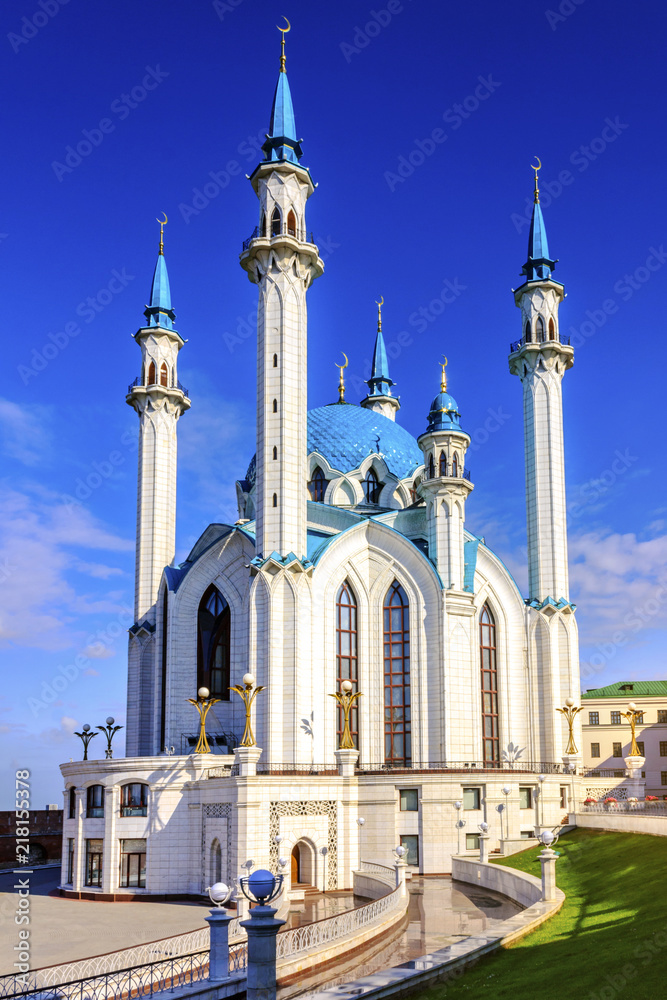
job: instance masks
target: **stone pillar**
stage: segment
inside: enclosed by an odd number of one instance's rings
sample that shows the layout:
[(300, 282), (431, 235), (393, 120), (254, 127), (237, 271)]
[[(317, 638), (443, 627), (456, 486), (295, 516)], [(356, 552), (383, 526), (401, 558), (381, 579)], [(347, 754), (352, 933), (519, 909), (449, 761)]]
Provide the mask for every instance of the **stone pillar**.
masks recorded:
[(406, 878), (406, 874), (408, 867), (408, 863), (403, 858), (399, 858), (394, 865), (396, 877), (396, 888), (401, 888), (401, 897), (405, 897), (407, 893)]
[(85, 798), (86, 790), (78, 787), (75, 791), (75, 810), (76, 824), (72, 889), (78, 892), (82, 890), (85, 879), (85, 864), (86, 846), (84, 837), (83, 824), (85, 805)]
[(480, 855), (479, 859), (481, 863), (486, 863), (488, 860), (488, 849), (489, 833), (480, 833), (479, 838), (479, 847)]
[(118, 867), (117, 863), (118, 854), (116, 842), (116, 825), (117, 787), (111, 786), (104, 789), (104, 831), (102, 869), (102, 883), (101, 888), (103, 893), (112, 894), (115, 890), (118, 877)]
[(627, 770), (627, 777), (625, 784), (627, 791), (627, 798), (634, 797), (642, 800), (645, 796), (645, 781), (641, 776), (641, 771), (645, 763), (645, 757), (631, 755), (624, 759)]
[(335, 751), (339, 776), (347, 778), (355, 777), (355, 767), (359, 757), (359, 751), (355, 749), (339, 749)]
[(555, 865), (558, 854), (550, 848), (545, 847), (538, 857), (540, 861), (542, 870), (542, 901), (553, 901), (556, 897), (556, 888)]
[(269, 906), (256, 906), (250, 912), (250, 919), (243, 921), (241, 925), (246, 929), (248, 939), (247, 990), (246, 994), (247, 1000), (276, 1000), (276, 937), (279, 929), (286, 921), (273, 918), (277, 910)]
[(224, 980), (229, 978), (229, 947), (228, 942), (229, 924), (232, 918), (223, 907), (211, 909), (209, 916), (204, 919), (210, 924), (209, 980), (216, 981)]
[(238, 747), (234, 748), (235, 762), (239, 768), (239, 777), (245, 777), (256, 776), (256, 768), (263, 749), (256, 746)]

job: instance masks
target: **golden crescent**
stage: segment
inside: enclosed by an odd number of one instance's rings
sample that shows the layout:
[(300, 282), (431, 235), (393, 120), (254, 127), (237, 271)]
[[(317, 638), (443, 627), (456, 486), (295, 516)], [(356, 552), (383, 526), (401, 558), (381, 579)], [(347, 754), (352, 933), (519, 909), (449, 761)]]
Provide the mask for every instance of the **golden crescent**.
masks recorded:
[(376, 303), (378, 306), (382, 306), (384, 304), (384, 300), (383, 296), (381, 296), (381, 300), (378, 302), (377, 300)]
[(440, 365), (443, 369), (447, 366), (448, 362), (448, 360), (446, 356), (442, 355), (442, 356), (444, 359), (444, 363), (442, 362), (439, 363)]
[(341, 352), (345, 360), (345, 364), (341, 365), (335, 364), (335, 367), (342, 369), (348, 367), (349, 362), (347, 357), (345, 353)]
[(542, 169), (542, 166), (540, 158), (536, 155), (535, 156), (536, 161), (537, 159), (538, 166), (536, 167), (532, 165), (531, 164), (531, 169), (532, 169), (537, 172), (538, 171)]
[(164, 221), (160, 220), (156, 217), (156, 221), (162, 226), (166, 225), (168, 221), (167, 213), (163, 212), (164, 217)]
[(283, 17), (287, 24), (287, 28), (283, 29), (278, 26), (276, 26), (279, 31), (283, 32), (283, 34), (288, 32), (291, 30), (291, 26), (289, 21), (283, 14)]

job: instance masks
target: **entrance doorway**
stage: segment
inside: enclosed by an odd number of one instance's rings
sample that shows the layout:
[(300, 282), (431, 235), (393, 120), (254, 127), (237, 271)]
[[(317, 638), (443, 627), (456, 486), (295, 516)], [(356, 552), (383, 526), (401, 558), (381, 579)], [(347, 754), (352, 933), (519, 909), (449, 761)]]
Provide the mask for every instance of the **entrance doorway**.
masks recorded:
[(301, 853), (298, 843), (293, 849), (291, 855), (291, 883), (293, 886), (301, 881), (300, 874), (301, 876)]

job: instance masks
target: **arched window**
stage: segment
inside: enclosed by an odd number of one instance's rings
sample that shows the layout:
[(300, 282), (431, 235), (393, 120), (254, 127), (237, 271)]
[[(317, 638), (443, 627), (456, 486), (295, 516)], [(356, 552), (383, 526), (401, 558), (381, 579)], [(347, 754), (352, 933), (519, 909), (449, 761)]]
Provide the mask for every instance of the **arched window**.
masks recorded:
[(273, 367), (276, 368), (278, 367), (278, 358), (277, 354), (274, 354), (273, 357)]
[(378, 477), (374, 470), (370, 468), (363, 483), (365, 500), (367, 503), (378, 504), (382, 485), (379, 481)]
[(211, 842), (210, 853), (210, 876), (212, 880), (212, 884), (222, 881), (222, 854), (220, 842), (217, 837)]
[(68, 800), (68, 818), (75, 818), (76, 814), (76, 787), (70, 787), (69, 791)]
[(496, 651), (496, 627), (494, 618), (488, 605), (484, 604), (480, 618), (481, 683), (482, 709), (483, 757), (484, 762), (496, 762), (500, 760), (499, 749), (498, 697)]
[(294, 211), (290, 209), (287, 219), (287, 231), (290, 236), (296, 236), (296, 219)]
[(278, 500), (277, 495), (275, 492), (273, 495), (273, 499), (272, 504), (274, 508), (277, 508), (278, 504)]
[(273, 402), (273, 413), (277, 413), (278, 409), (277, 399), (274, 399)]
[(384, 707), (385, 763), (408, 766), (411, 762), (410, 656), (409, 605), (404, 590), (395, 580), (386, 595), (383, 610), (384, 640)]
[(121, 804), (120, 813), (121, 817), (128, 816), (147, 816), (147, 800), (148, 786), (143, 783), (130, 783), (122, 786), (121, 791)]
[(548, 328), (549, 336), (549, 340), (555, 340), (555, 326), (553, 318), (550, 318)]
[(446, 477), (448, 474), (448, 468), (447, 457), (444, 451), (441, 451), (439, 461), (439, 473), (440, 477)]
[(153, 361), (151, 361), (148, 368), (148, 372), (147, 385), (151, 385), (156, 384), (156, 367)]
[[(357, 604), (355, 595), (347, 579), (339, 589), (336, 602), (337, 666), (337, 692), (341, 692), (341, 685), (344, 680), (349, 680), (353, 686), (353, 693), (357, 690), (358, 682), (357, 635)], [(350, 712), (350, 729), (355, 746), (358, 750), (358, 710), (356, 701)], [(338, 706), (337, 733), (340, 740), (344, 727), (344, 711)]]
[(259, 229), (259, 234), (262, 238), (266, 236), (266, 217), (264, 212), (262, 210)]
[(278, 456), (278, 451), (277, 446), (274, 446), (273, 449), (273, 460), (277, 460)]
[(89, 818), (99, 818), (104, 816), (104, 787), (99, 784), (88, 786), (87, 791), (86, 816)]
[(163, 362), (161, 366), (160, 373), (160, 385), (167, 387), (168, 385), (168, 369), (166, 363)]
[(272, 213), (271, 222), (271, 236), (281, 235), (281, 215), (277, 206)]
[(531, 329), (530, 322), (527, 322), (525, 328), (525, 342), (528, 343), (532, 342), (532, 334)]
[(312, 500), (318, 502), (323, 502), (327, 485), (327, 481), (321, 468), (319, 466), (314, 469), (311, 479), (308, 484), (308, 489)]
[(542, 317), (538, 317), (536, 324), (536, 339), (538, 343), (544, 342), (545, 338), (545, 332), (544, 323)]
[(197, 687), (207, 687), (213, 697), (229, 701), (231, 616), (228, 604), (215, 586), (211, 586), (204, 594), (199, 606), (198, 617), (198, 641), (197, 656), (198, 660)]
[(428, 475), (429, 479), (433, 479), (435, 476), (435, 466), (433, 454), (430, 453), (428, 463)]
[(454, 453), (452, 461), (452, 477), (458, 477), (459, 473), (459, 462), (457, 453)]

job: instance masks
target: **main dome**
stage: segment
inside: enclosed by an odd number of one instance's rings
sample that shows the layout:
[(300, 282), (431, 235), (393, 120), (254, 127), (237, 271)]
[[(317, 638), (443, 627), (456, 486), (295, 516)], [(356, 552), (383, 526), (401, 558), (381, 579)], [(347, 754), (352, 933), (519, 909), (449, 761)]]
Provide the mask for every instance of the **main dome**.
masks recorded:
[[(344, 403), (335, 403), (313, 409), (308, 412), (307, 437), (308, 454), (315, 452), (321, 455), (334, 469), (347, 473), (357, 468), (369, 454), (380, 453), (390, 471), (399, 479), (405, 478), (423, 463), (423, 455), (415, 440), (408, 431), (394, 421), (374, 411), (356, 405)], [(249, 484), (254, 484), (256, 473), (256, 457), (254, 456), (245, 476)]]

